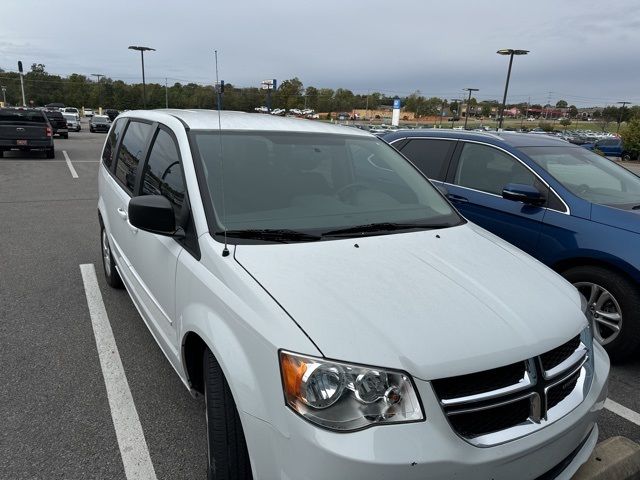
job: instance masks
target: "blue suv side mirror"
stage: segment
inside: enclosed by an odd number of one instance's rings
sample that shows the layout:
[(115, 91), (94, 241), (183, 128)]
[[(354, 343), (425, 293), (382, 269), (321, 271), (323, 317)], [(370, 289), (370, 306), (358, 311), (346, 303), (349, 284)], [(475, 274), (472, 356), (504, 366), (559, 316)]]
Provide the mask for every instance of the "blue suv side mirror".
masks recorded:
[(513, 183), (509, 183), (504, 188), (502, 192), (502, 197), (508, 200), (517, 201), (531, 205), (540, 206), (545, 203), (545, 199), (541, 192), (536, 188), (530, 185)]

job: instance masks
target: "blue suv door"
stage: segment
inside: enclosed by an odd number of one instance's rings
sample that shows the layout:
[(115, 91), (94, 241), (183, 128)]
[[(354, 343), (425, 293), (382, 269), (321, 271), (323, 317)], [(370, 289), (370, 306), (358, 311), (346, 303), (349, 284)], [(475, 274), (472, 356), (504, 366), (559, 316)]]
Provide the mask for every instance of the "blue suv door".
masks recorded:
[(596, 142), (595, 148), (599, 149), (606, 156), (622, 156), (622, 143), (620, 139), (604, 139)]
[(508, 241), (528, 253), (535, 254), (546, 209), (503, 198), (502, 191), (507, 184), (513, 183), (533, 186), (547, 196), (548, 188), (519, 160), (507, 152), (490, 145), (460, 141), (461, 149), (453, 161), (447, 175), (448, 197), (466, 218)]

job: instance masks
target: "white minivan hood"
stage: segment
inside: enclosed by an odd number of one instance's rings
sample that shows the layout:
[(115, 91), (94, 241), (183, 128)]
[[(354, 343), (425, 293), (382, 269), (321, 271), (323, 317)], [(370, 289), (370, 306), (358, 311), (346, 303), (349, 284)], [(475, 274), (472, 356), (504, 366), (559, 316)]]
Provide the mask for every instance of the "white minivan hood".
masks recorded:
[(404, 370), (417, 377), (426, 380), (490, 369), (534, 356), (561, 345), (585, 328), (586, 320), (580, 309), (580, 298), (576, 290), (562, 278), (526, 254), (475, 225), (469, 223), (454, 228), (319, 242), (265, 245), (238, 245), (234, 257), (273, 297), (308, 335), (326, 357), (343, 361)]

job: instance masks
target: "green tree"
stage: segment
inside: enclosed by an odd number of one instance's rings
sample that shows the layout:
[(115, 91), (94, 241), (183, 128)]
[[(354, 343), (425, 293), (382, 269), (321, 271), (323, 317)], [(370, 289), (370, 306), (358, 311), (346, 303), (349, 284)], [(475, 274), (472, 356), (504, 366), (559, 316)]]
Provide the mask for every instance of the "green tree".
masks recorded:
[(275, 104), (281, 108), (296, 108), (302, 100), (303, 83), (296, 77), (283, 81), (278, 88), (275, 97)]
[(568, 104), (567, 101), (563, 100), (559, 100), (556, 104), (556, 108), (567, 108)]
[(579, 114), (577, 107), (574, 105), (570, 105), (569, 108), (568, 113), (570, 118), (574, 118), (578, 116), (578, 112)]
[(562, 126), (566, 127), (572, 124), (571, 120), (567, 118), (564, 118), (559, 121), (559, 122)]
[(624, 143), (625, 149), (629, 154), (630, 158), (638, 159), (640, 152), (640, 118), (634, 117), (620, 130), (620, 135)]

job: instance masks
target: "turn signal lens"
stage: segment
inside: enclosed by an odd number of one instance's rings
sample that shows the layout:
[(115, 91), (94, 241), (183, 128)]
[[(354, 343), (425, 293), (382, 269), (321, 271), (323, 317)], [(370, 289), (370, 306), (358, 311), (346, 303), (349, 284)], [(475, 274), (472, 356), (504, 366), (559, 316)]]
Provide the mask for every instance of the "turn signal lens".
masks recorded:
[(380, 424), (422, 421), (424, 417), (416, 390), (410, 377), (404, 372), (355, 365), (281, 351), (280, 359), (283, 387), (287, 405), (304, 418), (315, 424), (338, 431), (352, 431)]

